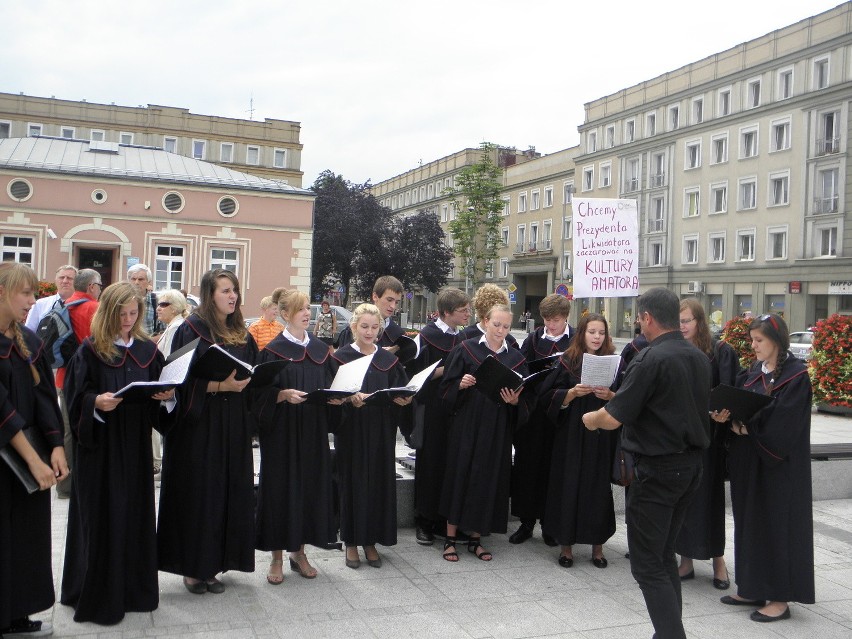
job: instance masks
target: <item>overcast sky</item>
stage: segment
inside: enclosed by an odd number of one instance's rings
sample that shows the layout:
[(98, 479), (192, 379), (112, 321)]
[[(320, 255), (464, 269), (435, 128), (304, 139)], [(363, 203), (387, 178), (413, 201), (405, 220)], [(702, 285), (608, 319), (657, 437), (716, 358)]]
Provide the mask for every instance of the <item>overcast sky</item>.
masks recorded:
[(377, 182), (485, 140), (522, 149), (532, 146), (544, 154), (576, 145), (586, 103), (834, 7), (839, 1), (714, 0), (703, 4), (669, 0), (578, 2), (574, 0), (388, 2), (375, 0), (277, 1), (172, 0), (124, 1), (8, 0), (3, 2), (3, 36), (0, 40), (0, 91), (131, 106), (153, 104), (184, 107), (195, 113), (248, 118), (252, 95), (255, 119), (272, 118), (301, 121), (302, 167), (306, 187), (326, 168), (354, 182)]

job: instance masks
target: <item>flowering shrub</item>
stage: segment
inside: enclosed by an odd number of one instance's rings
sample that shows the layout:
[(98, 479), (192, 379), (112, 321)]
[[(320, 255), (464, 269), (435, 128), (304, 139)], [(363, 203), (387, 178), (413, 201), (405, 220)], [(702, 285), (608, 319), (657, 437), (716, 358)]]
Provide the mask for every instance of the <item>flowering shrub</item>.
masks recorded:
[(749, 330), (749, 326), (752, 320), (738, 316), (733, 318), (726, 323), (720, 339), (733, 347), (739, 356), (740, 365), (744, 368), (748, 369), (755, 360), (755, 356), (751, 344), (751, 340)]
[(38, 286), (38, 291), (36, 297), (39, 298), (47, 297), (56, 293), (58, 288), (54, 282), (43, 281), (39, 281)]
[(815, 403), (824, 403), (836, 406), (852, 407), (852, 317), (836, 314), (817, 323), (814, 330), (811, 358), (809, 362), (809, 371), (812, 383)]

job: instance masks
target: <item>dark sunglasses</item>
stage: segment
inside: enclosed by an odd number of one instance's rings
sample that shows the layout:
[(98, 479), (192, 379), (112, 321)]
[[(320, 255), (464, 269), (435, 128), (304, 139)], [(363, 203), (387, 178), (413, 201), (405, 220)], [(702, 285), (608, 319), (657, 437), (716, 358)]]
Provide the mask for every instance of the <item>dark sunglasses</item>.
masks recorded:
[(159, 302), (157, 305), (158, 308), (163, 308), (171, 306), (171, 303), (169, 302)]
[(768, 322), (772, 325), (776, 332), (780, 331), (776, 320), (774, 316), (770, 314), (765, 314), (758, 317), (759, 321), (764, 322)]

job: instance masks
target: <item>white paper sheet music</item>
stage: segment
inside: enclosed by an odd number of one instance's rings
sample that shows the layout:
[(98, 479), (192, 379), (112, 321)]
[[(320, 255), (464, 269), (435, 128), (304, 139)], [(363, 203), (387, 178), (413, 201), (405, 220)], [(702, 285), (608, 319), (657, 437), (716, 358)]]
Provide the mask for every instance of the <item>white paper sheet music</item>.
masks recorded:
[(186, 379), (194, 353), (194, 351), (190, 351), (166, 365), (165, 365), (161, 372), (159, 379), (159, 383), (171, 383), (180, 384)]
[(356, 392), (360, 391), (365, 376), (374, 355), (372, 354), (340, 366), (329, 388), (333, 390)]
[(584, 352), (583, 359), (581, 377), (581, 384), (591, 386), (610, 387), (615, 379), (621, 359), (619, 355), (608, 355), (598, 356)]

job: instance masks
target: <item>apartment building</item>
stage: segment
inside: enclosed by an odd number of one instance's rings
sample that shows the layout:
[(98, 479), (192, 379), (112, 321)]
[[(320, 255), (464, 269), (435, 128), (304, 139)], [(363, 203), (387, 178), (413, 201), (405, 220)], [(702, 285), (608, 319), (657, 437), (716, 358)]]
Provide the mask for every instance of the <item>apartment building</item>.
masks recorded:
[(152, 147), (198, 160), (219, 164), (243, 172), (282, 182), (297, 187), (302, 187), (300, 122), (266, 118), (260, 121), (195, 114), (184, 108), (156, 105), (133, 107), (4, 93), (0, 93), (0, 139), (41, 136)]
[[(642, 289), (660, 285), (701, 298), (709, 314), (720, 323), (739, 313), (782, 312), (793, 330), (801, 329), (832, 313), (852, 311), (852, 227), (849, 208), (852, 189), (849, 162), (849, 112), (852, 93), (852, 2), (586, 104), (585, 122), (578, 127), (582, 139), (576, 158), (577, 193), (583, 197), (636, 198), (640, 214), (641, 255), (640, 280)], [(634, 313), (632, 297), (583, 301), (579, 304), (603, 307), (619, 333), (625, 334)]]

